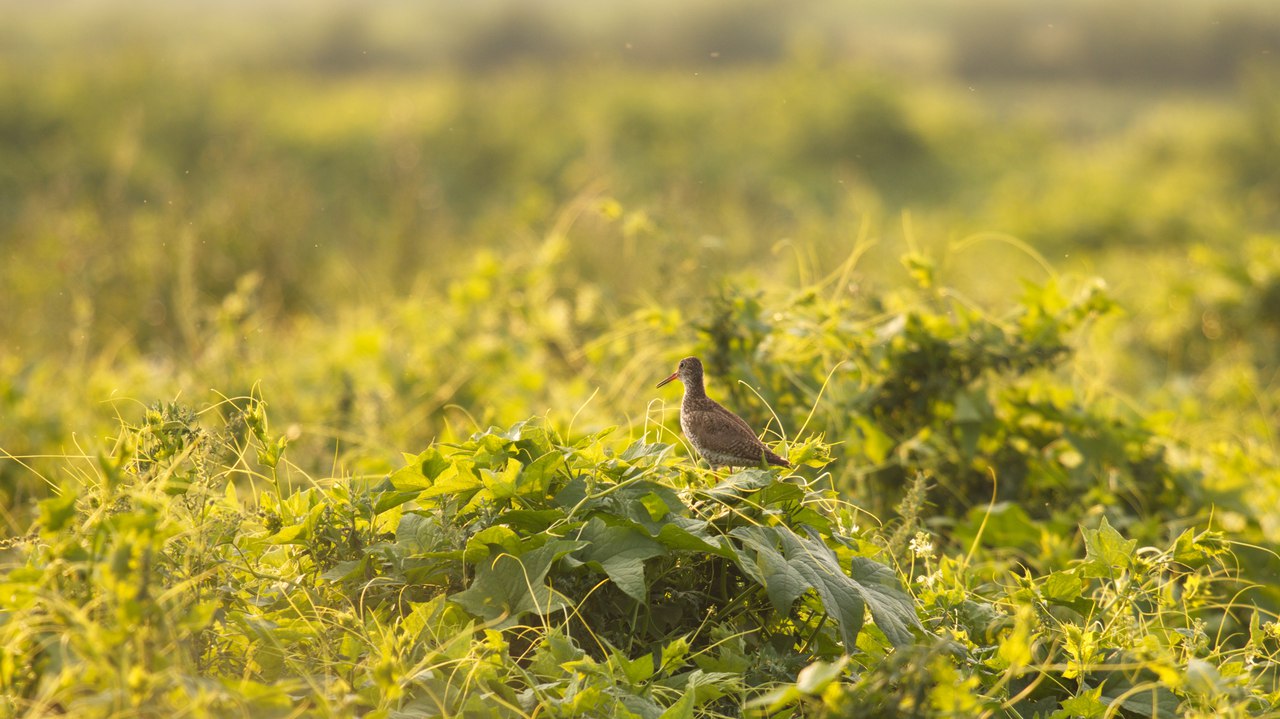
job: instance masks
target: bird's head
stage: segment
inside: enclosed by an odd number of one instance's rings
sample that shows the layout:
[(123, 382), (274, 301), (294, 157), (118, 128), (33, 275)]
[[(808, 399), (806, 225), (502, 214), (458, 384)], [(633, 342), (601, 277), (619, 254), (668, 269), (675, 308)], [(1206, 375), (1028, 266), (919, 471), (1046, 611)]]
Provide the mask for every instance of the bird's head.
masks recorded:
[(703, 375), (703, 365), (697, 357), (686, 357), (680, 361), (677, 370), (665, 379), (658, 383), (657, 387), (661, 387), (678, 378), (686, 387), (701, 387)]

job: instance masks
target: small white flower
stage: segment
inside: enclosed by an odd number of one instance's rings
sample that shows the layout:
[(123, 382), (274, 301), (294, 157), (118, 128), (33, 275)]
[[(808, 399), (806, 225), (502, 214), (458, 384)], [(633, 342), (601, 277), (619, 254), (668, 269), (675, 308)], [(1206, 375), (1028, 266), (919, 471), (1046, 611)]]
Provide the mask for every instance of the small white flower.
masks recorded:
[(934, 547), (931, 537), (926, 532), (918, 531), (909, 543), (909, 547), (916, 558), (929, 559), (933, 557)]
[(837, 532), (845, 536), (851, 536), (855, 535), (860, 531), (860, 527), (856, 522), (852, 521), (851, 517), (842, 514), (836, 516), (836, 526)]
[(936, 570), (927, 575), (921, 575), (916, 578), (916, 583), (927, 589), (932, 589), (941, 579), (941, 570)]

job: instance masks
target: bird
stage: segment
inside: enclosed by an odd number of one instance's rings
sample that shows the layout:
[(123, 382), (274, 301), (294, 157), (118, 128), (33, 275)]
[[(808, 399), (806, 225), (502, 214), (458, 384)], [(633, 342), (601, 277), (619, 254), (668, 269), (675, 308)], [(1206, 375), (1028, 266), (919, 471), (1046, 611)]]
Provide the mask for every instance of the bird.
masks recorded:
[(657, 384), (658, 389), (678, 378), (684, 386), (680, 415), (680, 424), (683, 432), (695, 449), (714, 469), (718, 466), (738, 467), (772, 465), (791, 469), (791, 463), (768, 448), (744, 420), (706, 395), (703, 380), (703, 364), (698, 358), (690, 356), (681, 360), (676, 371)]

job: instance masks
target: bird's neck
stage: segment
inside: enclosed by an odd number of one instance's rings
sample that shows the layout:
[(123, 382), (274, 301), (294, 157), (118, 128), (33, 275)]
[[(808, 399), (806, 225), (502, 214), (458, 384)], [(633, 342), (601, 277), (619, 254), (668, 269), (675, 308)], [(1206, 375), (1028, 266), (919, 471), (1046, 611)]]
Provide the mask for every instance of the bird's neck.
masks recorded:
[(684, 394), (686, 398), (697, 399), (704, 399), (707, 397), (702, 380), (695, 382), (686, 383), (684, 390)]

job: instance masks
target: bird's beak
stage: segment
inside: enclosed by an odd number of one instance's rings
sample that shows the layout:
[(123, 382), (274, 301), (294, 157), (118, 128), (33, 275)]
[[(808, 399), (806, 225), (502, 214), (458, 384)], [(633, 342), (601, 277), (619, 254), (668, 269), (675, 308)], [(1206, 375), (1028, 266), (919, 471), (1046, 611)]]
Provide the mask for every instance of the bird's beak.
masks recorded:
[(656, 387), (659, 388), (678, 378), (678, 372), (675, 372), (657, 384)]

